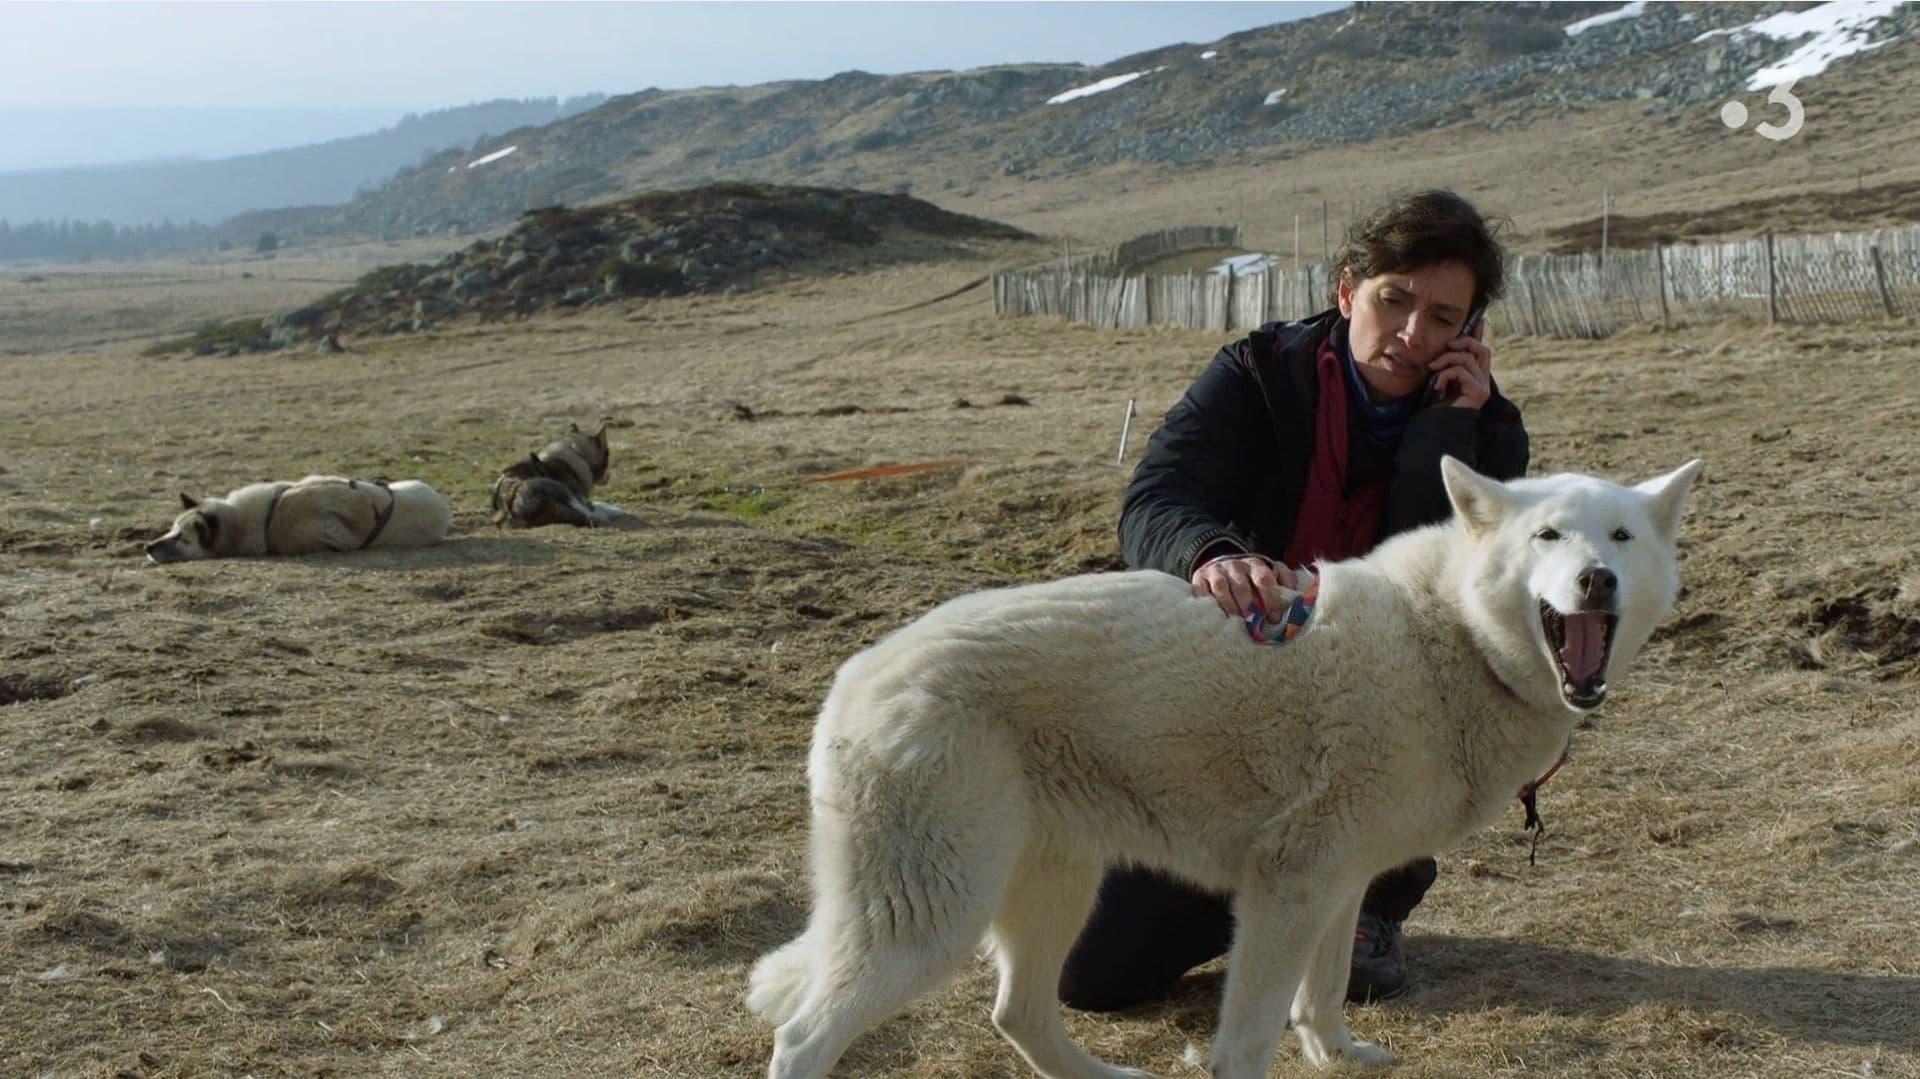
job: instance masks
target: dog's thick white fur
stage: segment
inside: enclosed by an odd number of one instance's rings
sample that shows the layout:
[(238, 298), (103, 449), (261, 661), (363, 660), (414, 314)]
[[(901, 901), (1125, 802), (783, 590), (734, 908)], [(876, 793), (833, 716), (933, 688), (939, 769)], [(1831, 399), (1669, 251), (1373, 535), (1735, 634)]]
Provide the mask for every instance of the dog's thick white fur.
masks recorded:
[(199, 559), (356, 550), (362, 547), (418, 547), (440, 543), (452, 532), (452, 510), (446, 499), (426, 483), (410, 480), (384, 484), (329, 475), (310, 475), (295, 483), (255, 483), (233, 490), (223, 498), (198, 499), (182, 493), (183, 509), (168, 532), (145, 545), (149, 560), (160, 563)]
[(1038, 1073), (1056, 1079), (1146, 1075), (1097, 1062), (1067, 1039), (1055, 993), (1063, 960), (1090, 910), (1104, 866), (1123, 860), (1158, 867), (1234, 896), (1236, 931), (1211, 1061), (1217, 1079), (1264, 1077), (1290, 1018), (1309, 1061), (1387, 1063), (1383, 1049), (1350, 1038), (1342, 1008), (1358, 908), (1368, 880), (1394, 865), (1448, 848), (1510, 807), (1518, 790), (1553, 764), (1583, 713), (1598, 704), (1675, 602), (1678, 580), (1675, 536), (1699, 461), (1634, 488), (1576, 474), (1496, 483), (1449, 458), (1441, 463), (1454, 518), (1392, 539), (1365, 558), (1325, 566), (1311, 627), (1284, 647), (1261, 647), (1180, 579), (1158, 572), (1093, 575), (957, 598), (882, 640), (842, 666), (817, 721), (810, 757), (814, 907), (805, 931), (753, 969), (748, 1005), (777, 1024), (770, 1077), (823, 1076), (857, 1035), (948, 976), (985, 936), (1001, 972), (994, 1022)]

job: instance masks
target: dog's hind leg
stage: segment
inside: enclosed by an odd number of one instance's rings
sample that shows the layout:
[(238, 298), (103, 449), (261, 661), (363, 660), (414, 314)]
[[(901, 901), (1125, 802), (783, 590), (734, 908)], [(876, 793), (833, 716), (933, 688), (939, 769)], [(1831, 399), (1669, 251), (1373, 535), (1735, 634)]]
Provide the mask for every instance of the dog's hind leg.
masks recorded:
[(591, 506), (570, 491), (555, 484), (555, 491), (543, 492), (545, 496), (539, 511), (539, 524), (557, 523), (587, 528), (595, 527), (596, 521)]
[(1039, 1074), (1050, 1079), (1142, 1079), (1151, 1073), (1109, 1066), (1092, 1057), (1070, 1040), (1061, 1017), (1057, 988), (1066, 956), (1091, 911), (1103, 866), (1058, 849), (1030, 848), (1018, 863), (990, 932), (1001, 979), (993, 1014), (995, 1025)]
[(614, 504), (600, 501), (593, 501), (589, 503), (593, 520), (596, 526), (632, 529), (640, 527), (640, 520), (637, 516)]
[[(813, 918), (796, 947), (805, 955), (805, 987), (793, 1012), (777, 1026), (769, 1079), (817, 1079), (824, 1076), (857, 1036), (948, 977), (972, 952), (985, 933), (1007, 883), (1013, 856), (991, 830), (974, 827), (928, 837), (923, 822), (892, 821), (861, 815), (856, 822), (816, 803), (815, 824), (816, 892)], [(784, 951), (775, 953), (760, 998), (775, 1017), (788, 1002), (799, 972), (784, 967), (802, 960)]]
[(1300, 873), (1289, 873), (1240, 889), (1236, 895), (1234, 941), (1230, 954), (1219, 1027), (1213, 1046), (1211, 1064), (1213, 1079), (1264, 1079), (1285, 1032), (1288, 1009), (1322, 938), (1346, 904), (1331, 900)]
[(1322, 934), (1293, 1001), (1291, 1014), (1293, 1026), (1300, 1038), (1303, 1054), (1310, 1063), (1324, 1067), (1344, 1058), (1363, 1065), (1382, 1066), (1392, 1063), (1389, 1054), (1377, 1045), (1353, 1040), (1346, 1023), (1344, 1011), (1345, 992), (1352, 963), (1354, 929), (1365, 890), (1355, 890), (1347, 903)]
[(588, 528), (597, 527), (601, 523), (591, 503), (569, 493), (564, 510), (559, 516), (564, 523)]

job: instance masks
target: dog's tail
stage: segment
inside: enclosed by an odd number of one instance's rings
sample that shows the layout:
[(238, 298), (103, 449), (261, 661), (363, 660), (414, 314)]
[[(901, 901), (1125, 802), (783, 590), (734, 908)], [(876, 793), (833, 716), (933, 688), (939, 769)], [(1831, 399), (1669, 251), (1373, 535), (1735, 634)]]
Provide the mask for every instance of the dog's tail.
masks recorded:
[(754, 967), (750, 975), (746, 1001), (749, 1009), (776, 1025), (783, 1024), (797, 1013), (810, 987), (818, 961), (812, 928), (808, 932), (762, 958)]

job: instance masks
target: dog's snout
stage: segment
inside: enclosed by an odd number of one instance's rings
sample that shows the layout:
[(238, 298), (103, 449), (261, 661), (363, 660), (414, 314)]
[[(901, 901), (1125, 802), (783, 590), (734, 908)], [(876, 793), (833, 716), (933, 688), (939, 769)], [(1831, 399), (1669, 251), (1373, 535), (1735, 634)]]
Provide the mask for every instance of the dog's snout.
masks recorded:
[(1618, 581), (1617, 575), (1605, 567), (1592, 567), (1581, 571), (1577, 578), (1581, 594), (1588, 602), (1601, 602), (1611, 600), (1616, 592)]

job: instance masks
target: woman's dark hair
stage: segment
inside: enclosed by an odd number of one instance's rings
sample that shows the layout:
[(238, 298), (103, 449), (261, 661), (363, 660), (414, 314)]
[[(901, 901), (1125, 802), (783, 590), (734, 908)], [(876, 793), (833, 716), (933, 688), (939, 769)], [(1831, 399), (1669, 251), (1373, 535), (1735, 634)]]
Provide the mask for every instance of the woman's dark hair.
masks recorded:
[(1335, 272), (1329, 286), (1331, 300), (1337, 304), (1337, 291), (1342, 269), (1351, 271), (1355, 282), (1384, 273), (1402, 273), (1449, 261), (1463, 262), (1476, 280), (1475, 302), (1496, 300), (1503, 294), (1505, 251), (1496, 234), (1500, 229), (1490, 225), (1470, 202), (1450, 191), (1436, 189), (1398, 196), (1350, 227), (1334, 259)]

